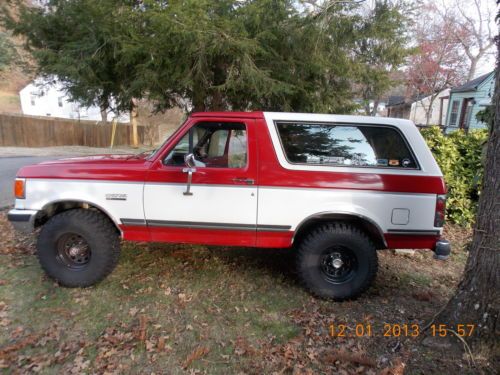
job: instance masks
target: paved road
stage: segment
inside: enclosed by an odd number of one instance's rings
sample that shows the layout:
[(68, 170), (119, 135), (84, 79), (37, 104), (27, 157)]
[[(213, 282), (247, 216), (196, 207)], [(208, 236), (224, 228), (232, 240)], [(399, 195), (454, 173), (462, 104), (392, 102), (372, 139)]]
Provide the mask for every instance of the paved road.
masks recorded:
[(64, 158), (61, 156), (48, 156), (38, 157), (24, 156), (22, 157), (0, 157), (0, 208), (6, 207), (14, 204), (13, 189), (13, 184), (17, 171), (23, 166), (34, 164), (44, 161)]

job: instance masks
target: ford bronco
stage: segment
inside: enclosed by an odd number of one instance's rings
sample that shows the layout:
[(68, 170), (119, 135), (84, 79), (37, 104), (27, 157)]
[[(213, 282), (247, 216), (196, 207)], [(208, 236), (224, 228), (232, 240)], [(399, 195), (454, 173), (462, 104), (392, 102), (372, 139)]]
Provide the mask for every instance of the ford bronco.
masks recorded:
[(445, 259), (450, 253), (450, 244), (441, 237), (445, 211), (446, 187), (440, 170), (419, 131), (411, 121), (390, 118), (290, 113), (242, 112), (214, 113), (195, 113), (154, 152), (135, 155), (107, 155), (50, 161), (20, 169), (15, 180), (15, 208), (8, 213), (8, 218), (17, 229), (32, 231), (40, 227), (37, 243), (37, 255), (44, 272), (65, 287), (87, 287), (105, 278), (117, 264), (120, 251), (120, 240), (166, 242), (268, 248), (290, 248), (295, 254), (298, 275), (306, 288), (317, 296), (339, 300), (357, 297), (370, 286), (377, 272), (377, 250), (392, 248), (431, 249), (437, 259)]

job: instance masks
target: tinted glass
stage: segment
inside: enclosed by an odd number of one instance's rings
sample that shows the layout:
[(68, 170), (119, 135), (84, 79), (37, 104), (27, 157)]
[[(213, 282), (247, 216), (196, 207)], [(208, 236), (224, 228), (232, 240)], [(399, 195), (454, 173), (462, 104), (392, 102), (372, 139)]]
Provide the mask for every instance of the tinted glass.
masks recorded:
[[(241, 123), (216, 123), (204, 122), (196, 125), (183, 137), (167, 156), (164, 160), (165, 165), (185, 166), (184, 159), (185, 155), (191, 152), (195, 155), (196, 167), (229, 168), (244, 168), (247, 162), (247, 134), (245, 125)], [(190, 150), (189, 139), (190, 133), (192, 137), (192, 150)]]
[(276, 124), (288, 162), (292, 163), (339, 166), (390, 168), (417, 168), (416, 162), (400, 133), (391, 127), (375, 126), (341, 125), (280, 122)]

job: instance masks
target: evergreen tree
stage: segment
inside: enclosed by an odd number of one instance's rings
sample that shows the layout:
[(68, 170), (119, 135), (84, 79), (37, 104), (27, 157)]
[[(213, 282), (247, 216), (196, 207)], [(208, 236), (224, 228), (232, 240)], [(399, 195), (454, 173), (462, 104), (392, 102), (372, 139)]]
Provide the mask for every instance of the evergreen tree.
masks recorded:
[(354, 82), (361, 82), (377, 94), (388, 85), (387, 67), (398, 65), (402, 40), (397, 32), (402, 16), (399, 10), (382, 0), (371, 16), (363, 16), (359, 11), (359, 3), (333, 2), (319, 12), (298, 6), (294, 0), (173, 0), (168, 2), (151, 0), (112, 0), (99, 2), (88, 0), (51, 0), (45, 10), (27, 7), (19, 0), (19, 17), (4, 17), (7, 26), (17, 34), (25, 37), (26, 45), (33, 55), (39, 74), (59, 77), (72, 97), (86, 105), (97, 104), (104, 110), (111, 107), (120, 111), (133, 109), (134, 98), (146, 98), (154, 102), (159, 110), (179, 105), (196, 111), (209, 110), (262, 110), (347, 113), (354, 109), (352, 91)]

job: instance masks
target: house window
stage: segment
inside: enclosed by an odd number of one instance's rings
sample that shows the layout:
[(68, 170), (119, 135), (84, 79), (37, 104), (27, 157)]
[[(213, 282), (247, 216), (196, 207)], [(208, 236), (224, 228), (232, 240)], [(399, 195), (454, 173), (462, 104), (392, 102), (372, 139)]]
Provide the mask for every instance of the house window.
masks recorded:
[(35, 101), (36, 97), (35, 95), (31, 95), (30, 98), (30, 102), (32, 106), (35, 106)]
[(58, 97), (58, 105), (59, 107), (63, 107), (63, 101), (64, 97), (60, 96), (62, 97)]
[(452, 103), (451, 111), (450, 116), (449, 126), (456, 126), (457, 124), (458, 116), (459, 104), (460, 104), (459, 100), (454, 100)]

